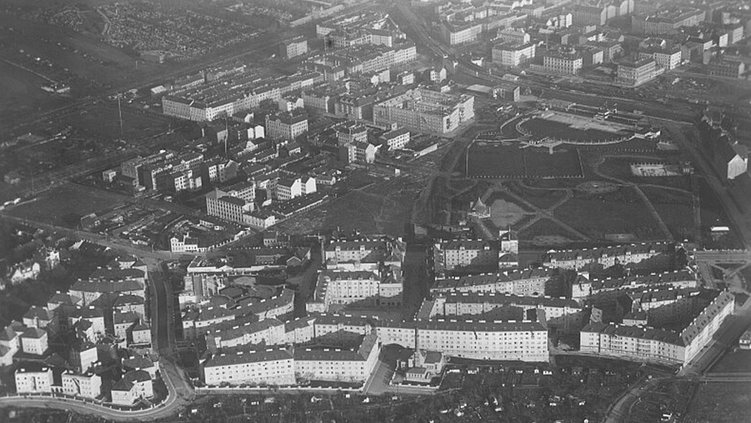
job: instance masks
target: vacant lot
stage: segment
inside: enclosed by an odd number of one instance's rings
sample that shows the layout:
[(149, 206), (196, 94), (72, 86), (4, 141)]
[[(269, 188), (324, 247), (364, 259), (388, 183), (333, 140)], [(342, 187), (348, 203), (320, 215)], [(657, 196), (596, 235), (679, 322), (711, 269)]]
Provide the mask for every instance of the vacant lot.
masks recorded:
[(15, 216), (66, 227), (75, 228), (80, 222), (81, 217), (90, 213), (104, 211), (115, 206), (110, 199), (101, 197), (84, 191), (63, 186), (49, 191), (42, 196), (13, 208), (8, 213)]
[(399, 178), (388, 181), (379, 182), (363, 190), (355, 190), (341, 196), (313, 210), (292, 218), (278, 225), (279, 229), (290, 233), (301, 234), (334, 229), (339, 229), (346, 232), (356, 230), (366, 233), (381, 233), (399, 236), (403, 235), (405, 231), (405, 225), (411, 222), (412, 207), (420, 192), (424, 186), (405, 179)]

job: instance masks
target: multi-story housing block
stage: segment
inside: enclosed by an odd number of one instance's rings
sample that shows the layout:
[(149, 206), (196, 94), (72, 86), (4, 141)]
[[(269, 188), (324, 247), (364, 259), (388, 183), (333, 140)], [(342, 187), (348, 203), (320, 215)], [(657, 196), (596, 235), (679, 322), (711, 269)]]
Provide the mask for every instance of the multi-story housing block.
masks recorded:
[(656, 63), (652, 57), (647, 57), (647, 58), (635, 60), (622, 59), (618, 64), (617, 71), (617, 81), (622, 84), (627, 86), (634, 87), (638, 86), (650, 81), (655, 78), (657, 74)]
[(94, 399), (101, 395), (101, 388), (102, 382), (101, 377), (93, 373), (80, 374), (76, 374), (68, 370), (63, 372), (61, 376), (62, 388), (62, 392), (67, 395), (80, 397)]
[(578, 278), (576, 282), (572, 286), (572, 298), (578, 300), (597, 293), (613, 290), (647, 288), (653, 286), (671, 286), (677, 288), (694, 288), (698, 286), (697, 275), (688, 269), (684, 270), (647, 275), (640, 275), (617, 278), (609, 278), (598, 280), (590, 280), (586, 278)]
[(364, 336), (359, 346), (354, 349), (324, 348), (307, 348), (299, 347), (294, 350), (294, 363), (295, 371), (302, 379), (309, 380), (343, 381), (348, 382), (365, 382), (371, 375), (377, 363), (381, 348), (381, 343), (376, 333), (372, 332)]
[(452, 291), (465, 292), (490, 292), (505, 293), (523, 296), (540, 296), (544, 294), (546, 282), (550, 280), (553, 273), (547, 269), (523, 269), (495, 273), (437, 278), (430, 292), (448, 292)]
[(17, 394), (36, 393), (48, 393), (52, 392), (54, 381), (52, 368), (35, 366), (30, 364), (18, 368), (15, 372), (15, 383)]
[(506, 66), (516, 67), (521, 65), (534, 58), (535, 56), (535, 44), (517, 44), (503, 43), (492, 47), (492, 58), (493, 62)]
[(390, 126), (394, 123), (401, 127), (416, 131), (437, 134), (445, 134), (458, 129), (461, 124), (474, 120), (474, 96), (446, 94), (422, 88), (416, 88), (382, 102), (376, 104), (373, 109), (373, 117), (375, 125)]
[(308, 53), (308, 45), (307, 41), (303, 36), (299, 36), (287, 41), (282, 43), (282, 53), (286, 58), (290, 59)]
[(204, 384), (215, 387), (224, 383), (232, 385), (244, 384), (263, 385), (294, 385), (296, 381), (295, 374), (294, 359), (292, 353), (285, 349), (275, 349), (272, 348), (258, 351), (239, 351), (232, 353), (215, 355), (202, 363)]
[(672, 9), (663, 9), (651, 14), (638, 14), (631, 17), (632, 32), (653, 35), (676, 33), (682, 27), (690, 27), (698, 25), (706, 19), (706, 12), (700, 9), (686, 8), (674, 8)]
[(497, 268), (500, 251), (500, 247), (499, 242), (495, 241), (477, 240), (449, 240), (435, 243), (433, 247), (434, 266), (437, 272), (452, 270), (459, 267), (480, 267), (485, 268), (490, 267)]
[(575, 75), (579, 73), (583, 66), (583, 55), (577, 52), (565, 53), (554, 51), (547, 51), (543, 57), (543, 67), (546, 71), (554, 73), (571, 75)]
[(381, 138), (387, 146), (389, 151), (390, 150), (404, 149), (410, 140), (410, 133), (408, 129), (404, 128), (398, 128), (385, 133), (381, 137)]
[(624, 265), (631, 263), (637, 263), (664, 253), (669, 252), (670, 247), (668, 243), (657, 242), (655, 243), (647, 243), (623, 245), (599, 248), (570, 250), (552, 250), (545, 254), (543, 258), (543, 265), (547, 267), (571, 269), (577, 270), (591, 263), (598, 263), (607, 268), (612, 266), (617, 263)]
[(273, 115), (268, 115), (266, 118), (266, 135), (271, 139), (281, 139), (292, 140), (304, 134), (308, 131), (308, 120), (306, 114), (290, 113), (290, 112)]
[(648, 327), (624, 326), (602, 323), (591, 323), (583, 328), (580, 335), (581, 348), (583, 352), (626, 358), (643, 361), (648, 360), (684, 365), (692, 361), (703, 348), (711, 341), (712, 337), (727, 316), (733, 313), (735, 301), (733, 295), (725, 291), (719, 293), (706, 308), (701, 311), (686, 328), (678, 332), (664, 329), (656, 329)]

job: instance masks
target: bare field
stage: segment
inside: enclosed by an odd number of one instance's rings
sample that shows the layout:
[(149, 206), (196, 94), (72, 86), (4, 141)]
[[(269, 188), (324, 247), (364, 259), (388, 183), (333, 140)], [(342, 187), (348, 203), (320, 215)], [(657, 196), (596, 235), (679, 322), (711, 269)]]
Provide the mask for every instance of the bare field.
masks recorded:
[(109, 198), (103, 198), (91, 193), (62, 186), (49, 191), (44, 195), (33, 200), (12, 208), (7, 213), (14, 216), (66, 227), (75, 228), (80, 222), (81, 217), (90, 213), (104, 211), (116, 206)]
[(342, 232), (358, 230), (364, 233), (381, 233), (399, 236), (404, 234), (406, 225), (411, 222), (412, 207), (423, 186), (401, 179), (388, 181), (380, 182), (363, 190), (354, 190), (319, 207), (300, 216), (295, 216), (290, 219), (279, 224), (277, 228), (295, 234), (300, 234), (339, 228)]

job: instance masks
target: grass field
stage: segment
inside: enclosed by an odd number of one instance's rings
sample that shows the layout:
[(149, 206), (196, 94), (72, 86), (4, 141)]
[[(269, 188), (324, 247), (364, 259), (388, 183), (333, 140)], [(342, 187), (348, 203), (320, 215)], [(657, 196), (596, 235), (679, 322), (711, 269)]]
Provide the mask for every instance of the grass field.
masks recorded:
[(491, 143), (477, 142), (469, 148), (467, 164), (469, 168), (468, 177), (480, 178), (518, 179), (527, 178), (575, 178), (582, 177), (582, 170), (579, 155), (576, 149), (558, 149), (553, 155), (549, 154), (547, 149), (530, 148), (520, 149), (514, 146), (506, 146), (499, 143)]
[(693, 239), (694, 223), (692, 203), (692, 199), (690, 194), (677, 191), (669, 190), (653, 187), (641, 187), (642, 190), (657, 210), (660, 216), (676, 239)]
[(751, 372), (751, 350), (739, 350), (734, 352), (729, 352), (718, 362), (711, 368), (711, 372), (721, 373), (740, 372)]
[(573, 241), (579, 240), (576, 236), (549, 219), (543, 218), (534, 223), (527, 228), (521, 231), (520, 236), (523, 240), (528, 240), (534, 245), (547, 246), (557, 246), (564, 245)]
[(565, 198), (565, 192), (561, 190), (552, 190), (528, 188), (518, 183), (512, 183), (507, 184), (510, 190), (516, 194), (522, 197), (530, 203), (541, 208), (549, 208)]
[(683, 421), (687, 423), (701, 423), (705, 422), (720, 423), (736, 423), (749, 421), (749, 410), (751, 410), (751, 383), (713, 383), (711, 384), (701, 384), (688, 409)]
[(15, 216), (62, 226), (74, 228), (78, 225), (82, 216), (94, 212), (100, 212), (116, 206), (110, 199), (102, 198), (92, 194), (62, 186), (48, 192), (39, 198), (10, 209), (9, 214)]
[(633, 234), (640, 240), (660, 239), (662, 235), (654, 219), (641, 199), (632, 187), (622, 187), (617, 191), (612, 193), (599, 195), (590, 195), (576, 192), (573, 198), (562, 205), (555, 210), (555, 216), (585, 234), (595, 239), (604, 239), (607, 234)]

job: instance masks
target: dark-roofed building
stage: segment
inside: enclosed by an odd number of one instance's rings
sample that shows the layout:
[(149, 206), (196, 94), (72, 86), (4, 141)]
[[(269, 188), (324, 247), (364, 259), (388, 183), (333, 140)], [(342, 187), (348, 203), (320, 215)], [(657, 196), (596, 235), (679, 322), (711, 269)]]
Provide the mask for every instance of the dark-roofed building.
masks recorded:
[(450, 291), (450, 292), (438, 294), (433, 301), (433, 306), (429, 317), (433, 318), (437, 316), (456, 316), (481, 315), (500, 307), (509, 306), (517, 306), (525, 310), (540, 309), (545, 311), (545, 318), (549, 320), (576, 313), (581, 311), (581, 307), (576, 301), (563, 298), (524, 296), (511, 295), (492, 292), (466, 292)]
[(449, 271), (457, 268), (480, 267), (496, 269), (498, 265), (500, 246), (498, 241), (476, 240), (450, 240), (436, 243), (433, 249), (436, 270), (441, 269), (445, 271)]
[(540, 269), (521, 269), (504, 271), (499, 273), (490, 273), (473, 275), (437, 278), (430, 291), (434, 293), (455, 291), (464, 292), (491, 292), (506, 293), (524, 296), (539, 296), (545, 293), (545, 284), (551, 279), (553, 272), (549, 269)]
[(153, 387), (150, 374), (144, 370), (133, 370), (126, 373), (121, 379), (112, 386), (111, 392), (113, 404), (130, 406), (135, 404), (139, 399), (148, 399), (153, 397)]
[(296, 347), (294, 353), (294, 361), (295, 373), (306, 380), (342, 381), (347, 382), (365, 382), (370, 376), (377, 362), (381, 347), (378, 337), (374, 331), (363, 337), (362, 341), (358, 347), (353, 349), (337, 348), (312, 348)]
[(699, 352), (711, 341), (713, 335), (727, 316), (732, 315), (734, 308), (734, 296), (728, 292), (724, 291), (718, 293), (708, 306), (699, 313), (688, 326), (679, 332), (642, 326), (618, 325), (599, 322), (589, 324), (583, 328), (580, 335), (581, 351), (598, 354), (640, 360), (651, 360), (665, 363), (685, 365), (694, 359)]
[(651, 243), (631, 244), (589, 249), (565, 250), (551, 250), (547, 252), (543, 258), (543, 265), (547, 267), (556, 268), (572, 269), (577, 270), (585, 266), (593, 263), (597, 263), (607, 268), (617, 264), (625, 265), (631, 263), (637, 263), (669, 251), (671, 247), (670, 244), (662, 242)]
[(294, 385), (296, 380), (295, 376), (294, 359), (291, 351), (281, 348), (271, 348), (255, 351), (239, 351), (232, 353), (215, 355), (202, 363), (203, 377), (205, 385), (214, 386), (225, 384), (236, 385), (240, 384), (261, 385)]

